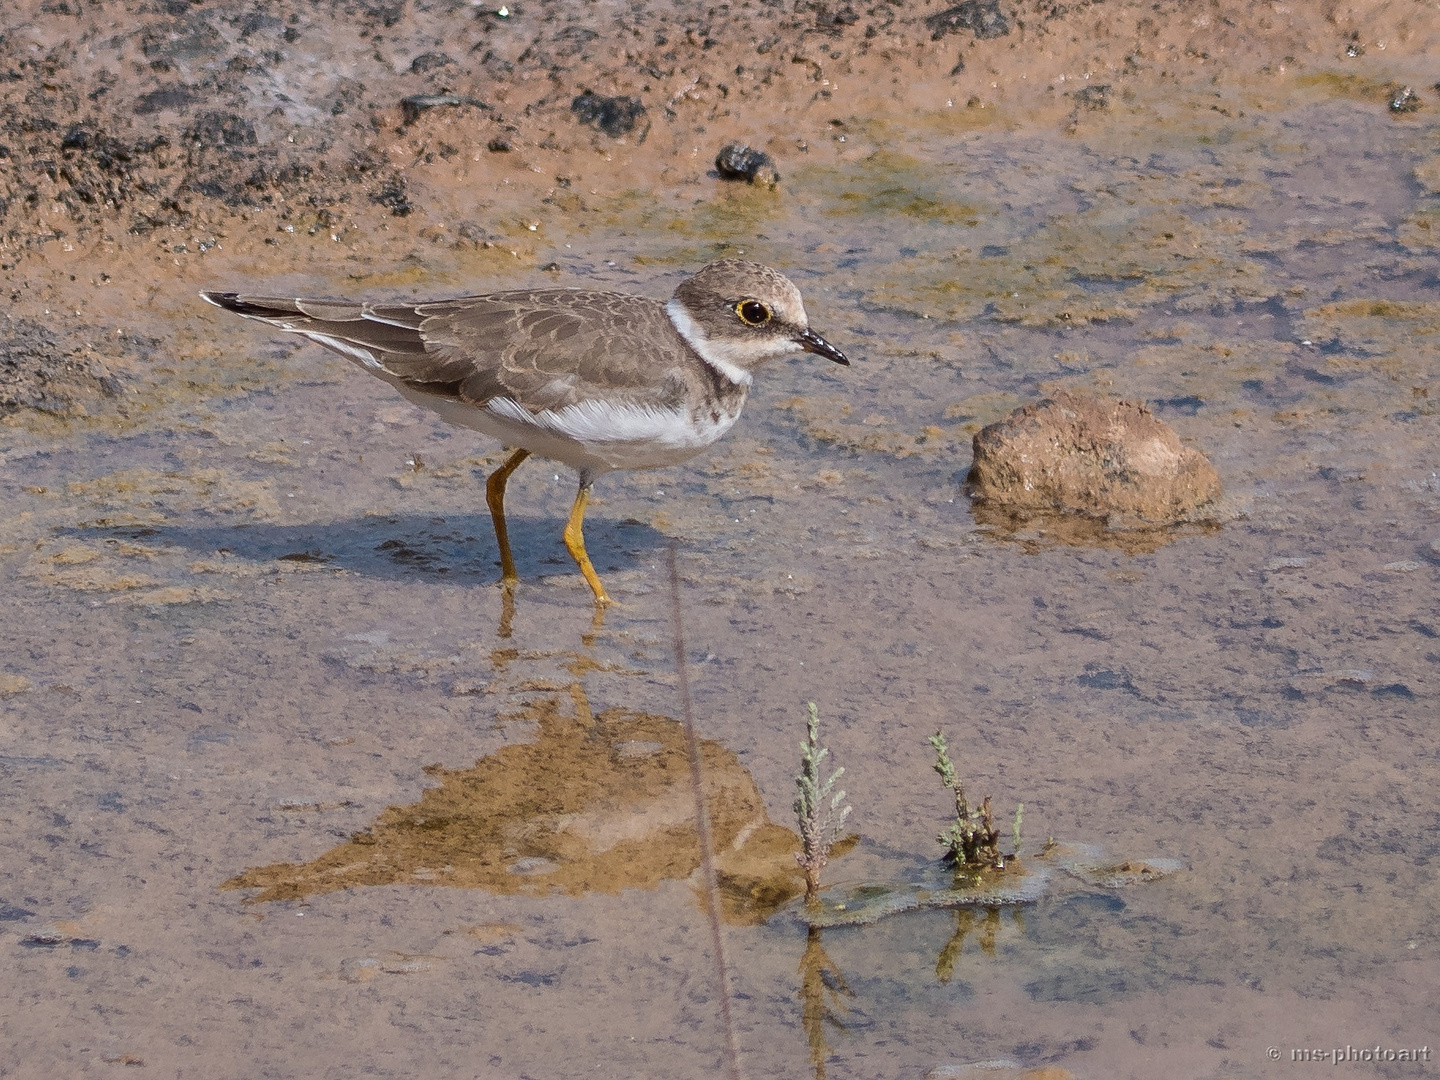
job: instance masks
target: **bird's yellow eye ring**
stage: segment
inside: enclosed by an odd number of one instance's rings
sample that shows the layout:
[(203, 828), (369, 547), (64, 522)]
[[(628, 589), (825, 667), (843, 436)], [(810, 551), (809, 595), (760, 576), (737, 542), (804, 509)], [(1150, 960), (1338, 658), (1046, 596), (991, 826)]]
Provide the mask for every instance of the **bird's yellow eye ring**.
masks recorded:
[(751, 300), (745, 300), (736, 304), (735, 311), (742, 321), (751, 326), (760, 326), (770, 321), (772, 316), (768, 307), (759, 301)]

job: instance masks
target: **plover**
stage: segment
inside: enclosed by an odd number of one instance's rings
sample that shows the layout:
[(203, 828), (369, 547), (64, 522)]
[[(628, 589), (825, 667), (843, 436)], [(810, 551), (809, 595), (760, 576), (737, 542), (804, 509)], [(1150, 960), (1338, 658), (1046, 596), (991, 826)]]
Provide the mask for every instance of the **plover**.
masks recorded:
[(601, 606), (611, 602), (584, 548), (583, 519), (593, 481), (610, 470), (660, 468), (688, 460), (726, 434), (740, 415), (755, 369), (772, 359), (804, 351), (849, 366), (845, 355), (810, 328), (799, 291), (784, 275), (768, 267), (739, 259), (713, 262), (680, 284), (668, 302), (633, 295), (577, 289), (520, 290), (415, 304), (280, 298), (214, 291), (200, 293), (211, 304), (312, 340), (350, 359), (445, 420), (493, 436), (514, 453), (487, 480), (486, 491), (507, 587), (518, 581), (504, 517), (504, 493), (509, 476), (531, 454), (564, 463), (579, 472), (579, 488), (563, 534), (566, 546)]

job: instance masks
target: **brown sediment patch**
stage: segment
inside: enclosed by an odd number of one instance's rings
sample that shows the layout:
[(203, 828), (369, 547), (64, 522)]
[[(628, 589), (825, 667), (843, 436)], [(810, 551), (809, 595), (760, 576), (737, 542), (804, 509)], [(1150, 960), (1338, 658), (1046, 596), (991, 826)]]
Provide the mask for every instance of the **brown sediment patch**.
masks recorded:
[(1198, 512), (1221, 495), (1219, 476), (1201, 453), (1182, 444), (1173, 429), (1155, 417), (1143, 403), (1063, 392), (1025, 407), (974, 435), (974, 459), (968, 482), (973, 498), (988, 510), (1015, 516), (1064, 513), (1104, 522), (1108, 530), (1130, 528), (1152, 529), (1194, 520)]

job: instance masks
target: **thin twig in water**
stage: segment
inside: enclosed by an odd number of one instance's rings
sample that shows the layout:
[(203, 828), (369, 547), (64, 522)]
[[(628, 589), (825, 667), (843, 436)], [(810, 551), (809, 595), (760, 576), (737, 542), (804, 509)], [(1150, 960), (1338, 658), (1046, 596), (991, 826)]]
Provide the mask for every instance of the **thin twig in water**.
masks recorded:
[(682, 715), (688, 750), (700, 850), (706, 912), (712, 933), (712, 951), (715, 963), (730, 1080), (741, 1080), (729, 995), (729, 983), (724, 955), (719, 913), (718, 888), (713, 859), (713, 848), (702, 784), (700, 747), (695, 729), (683, 630), (676, 545), (672, 541), (668, 547), (668, 570), (670, 578), (675, 660), (682, 703)]

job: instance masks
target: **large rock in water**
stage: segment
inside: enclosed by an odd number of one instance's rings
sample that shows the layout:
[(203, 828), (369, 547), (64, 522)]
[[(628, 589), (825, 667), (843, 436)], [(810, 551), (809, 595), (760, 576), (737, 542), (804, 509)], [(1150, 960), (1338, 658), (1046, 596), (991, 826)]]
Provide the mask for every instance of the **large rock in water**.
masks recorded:
[(1220, 478), (1203, 454), (1182, 444), (1172, 428), (1153, 416), (1143, 403), (1063, 392), (1017, 410), (973, 436), (974, 460), (968, 479), (971, 495), (991, 508), (1018, 514), (1065, 512), (1110, 520), (1118, 526), (1162, 526), (1195, 519), (1195, 511), (1221, 495)]

